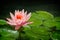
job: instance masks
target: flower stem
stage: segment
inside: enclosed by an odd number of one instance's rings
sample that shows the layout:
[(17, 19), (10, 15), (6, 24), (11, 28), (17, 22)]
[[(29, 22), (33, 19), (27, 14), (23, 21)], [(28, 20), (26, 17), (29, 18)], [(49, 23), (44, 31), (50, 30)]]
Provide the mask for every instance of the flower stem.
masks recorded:
[(22, 28), (22, 27), (18, 30), (19, 34), (18, 40), (22, 40), (21, 33), (23, 29)]

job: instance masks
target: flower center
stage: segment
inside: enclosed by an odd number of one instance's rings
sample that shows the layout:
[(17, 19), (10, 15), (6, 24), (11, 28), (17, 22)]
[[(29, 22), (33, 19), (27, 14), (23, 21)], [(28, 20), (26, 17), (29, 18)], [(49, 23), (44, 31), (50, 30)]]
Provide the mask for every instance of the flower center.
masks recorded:
[(22, 15), (17, 15), (16, 18), (18, 19), (22, 19)]

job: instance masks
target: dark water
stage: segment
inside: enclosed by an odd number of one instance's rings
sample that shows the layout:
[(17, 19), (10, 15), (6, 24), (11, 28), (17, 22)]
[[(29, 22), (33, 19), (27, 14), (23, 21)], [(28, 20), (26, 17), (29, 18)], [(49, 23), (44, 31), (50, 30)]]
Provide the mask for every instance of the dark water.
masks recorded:
[(20, 10), (25, 9), (25, 12), (27, 9), (28, 12), (32, 12), (40, 10), (44, 10), (49, 12), (53, 14), (55, 16), (60, 16), (59, 12), (60, 14), (59, 10), (60, 12), (59, 5), (59, 1), (48, 1), (44, 0), (40, 1), (36, 0), (37, 1), (33, 0), (19, 0), (21, 1), (17, 0), (18, 1), (14, 0), (3, 0), (1, 1), (0, 2), (0, 19), (6, 19), (4, 18), (9, 17), (8, 14), (9, 16), (9, 12), (14, 12), (14, 10), (18, 10), (19, 9)]

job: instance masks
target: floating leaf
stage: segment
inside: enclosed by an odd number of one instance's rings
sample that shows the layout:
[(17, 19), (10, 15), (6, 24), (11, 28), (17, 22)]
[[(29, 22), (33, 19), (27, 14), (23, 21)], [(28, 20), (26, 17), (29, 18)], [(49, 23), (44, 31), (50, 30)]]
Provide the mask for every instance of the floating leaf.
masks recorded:
[(60, 33), (56, 32), (55, 31), (52, 35), (52, 39), (55, 40), (53, 39), (57, 40), (60, 40)]
[(56, 29), (60, 30), (60, 22), (56, 22)]
[(5, 29), (0, 29), (0, 33), (1, 37), (0, 35), (0, 40), (16, 40), (18, 37), (19, 33), (17, 31)]
[[(38, 40), (39, 39), (44, 40), (48, 40), (49, 39), (49, 33), (47, 29), (43, 27), (37, 27), (33, 26), (29, 29), (30, 28), (24, 28), (24, 30), (27, 36), (31, 37), (29, 38), (32, 39), (30, 38)], [(47, 37), (48, 39), (44, 38)]]
[(60, 30), (60, 17), (55, 17), (55, 19), (54, 19), (56, 22), (56, 29), (59, 30)]
[(4, 20), (1, 20), (0, 18), (0, 25), (4, 25), (8, 23)]
[(36, 12), (38, 15), (40, 19), (45, 20), (53, 19), (54, 17), (52, 14), (46, 11), (36, 11)]
[(55, 20), (48, 20), (44, 21), (43, 25), (46, 27), (52, 27), (56, 26), (56, 24)]
[(33, 21), (33, 25), (32, 23), (33, 26), (37, 26), (41, 25), (44, 20), (47, 20), (45, 21), (49, 20), (54, 19), (54, 17), (51, 13), (44, 11), (35, 11), (37, 12), (32, 12), (32, 15), (30, 21)]
[(42, 20), (40, 18), (36, 13), (32, 13), (32, 15), (30, 19), (30, 21), (34, 22), (30, 25), (34, 26), (38, 26), (42, 24)]

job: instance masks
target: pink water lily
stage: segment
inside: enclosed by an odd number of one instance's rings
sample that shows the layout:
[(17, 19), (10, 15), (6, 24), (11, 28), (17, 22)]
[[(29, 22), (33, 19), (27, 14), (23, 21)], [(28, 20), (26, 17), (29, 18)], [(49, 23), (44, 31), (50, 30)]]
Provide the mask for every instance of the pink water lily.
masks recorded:
[(16, 10), (15, 11), (15, 15), (12, 15), (14, 14), (10, 12), (10, 14), (11, 18), (7, 18), (8, 21), (7, 22), (8, 24), (14, 26), (15, 28), (15, 30), (17, 30), (21, 27), (28, 24), (31, 24), (33, 22), (28, 22), (29, 18), (30, 20), (31, 14), (32, 13), (28, 13), (27, 15), (27, 11), (25, 12), (24, 13), (24, 8), (22, 11)]

